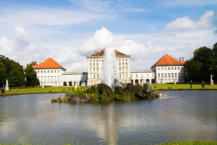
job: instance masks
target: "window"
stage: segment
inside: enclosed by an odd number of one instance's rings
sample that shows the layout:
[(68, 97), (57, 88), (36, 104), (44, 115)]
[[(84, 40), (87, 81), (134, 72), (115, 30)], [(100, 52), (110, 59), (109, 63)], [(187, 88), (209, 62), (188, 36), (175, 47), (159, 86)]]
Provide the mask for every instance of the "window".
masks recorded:
[(170, 77), (170, 73), (168, 73), (168, 77)]
[(160, 77), (160, 73), (158, 73), (158, 77)]
[(165, 73), (165, 77), (167, 77), (167, 73)]
[(161, 73), (161, 77), (163, 77), (163, 73)]
[(168, 67), (168, 70), (170, 70), (170, 67)]

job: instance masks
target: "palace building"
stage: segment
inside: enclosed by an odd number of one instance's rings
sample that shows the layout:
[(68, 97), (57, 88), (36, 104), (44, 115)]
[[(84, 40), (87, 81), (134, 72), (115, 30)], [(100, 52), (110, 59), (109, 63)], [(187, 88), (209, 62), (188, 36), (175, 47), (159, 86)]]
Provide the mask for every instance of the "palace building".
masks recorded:
[(54, 60), (51, 58), (49, 58), (47, 59), (38, 65), (32, 65), (37, 74), (37, 79), (38, 77), (41, 86), (59, 86), (63, 85), (62, 83), (63, 75), (62, 75), (65, 70), (65, 69)]
[[(103, 50), (96, 51), (92, 54), (87, 57), (87, 72), (66, 72), (66, 69), (57, 63), (54, 59), (50, 58), (47, 59), (41, 63), (37, 65), (37, 64), (32, 65), (37, 74), (41, 86), (76, 86), (74, 87), (81, 86), (89, 86), (98, 84), (102, 82), (102, 78), (103, 62), (105, 49), (101, 49)], [(184, 83), (184, 66), (185, 60), (182, 56), (179, 61), (167, 54), (161, 58), (152, 66), (150, 71), (144, 71), (146, 70), (138, 71), (130, 71), (130, 55), (125, 54), (115, 49), (116, 61), (116, 67), (118, 75), (120, 81), (124, 83), (141, 84), (139, 85), (155, 83), (161, 84), (168, 83)]]
[[(102, 82), (102, 71), (104, 55), (105, 49), (103, 49), (99, 51), (95, 51), (93, 55), (87, 56), (88, 64), (88, 85), (94, 85), (98, 84)], [(118, 74), (117, 74), (119, 78), (118, 78), (121, 82), (126, 83), (130, 83), (130, 67), (129, 63), (130, 59), (130, 56), (118, 51), (119, 50), (115, 50), (116, 60), (116, 67)]]
[(165, 55), (151, 67), (153, 72), (155, 72), (155, 77), (156, 83), (160, 84), (171, 83), (184, 83), (184, 65), (185, 61), (184, 57), (181, 57), (179, 61), (178, 61), (174, 58), (167, 54)]

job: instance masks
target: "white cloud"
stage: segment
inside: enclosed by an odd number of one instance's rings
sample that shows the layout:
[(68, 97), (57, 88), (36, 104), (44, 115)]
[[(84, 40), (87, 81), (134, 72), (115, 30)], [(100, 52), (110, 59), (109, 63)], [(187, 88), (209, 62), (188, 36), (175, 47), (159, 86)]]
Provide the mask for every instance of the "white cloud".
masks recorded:
[(165, 29), (168, 30), (189, 30), (202, 29), (207, 28), (211, 25), (211, 21), (210, 19), (214, 14), (214, 12), (212, 11), (208, 11), (203, 15), (201, 16), (199, 21), (194, 21), (189, 18), (186, 16), (182, 18), (177, 18), (176, 20), (171, 22), (172, 23), (167, 24)]
[(147, 63), (144, 59), (146, 56), (147, 58), (150, 53), (157, 53), (161, 51), (161, 47), (153, 45), (153, 44), (147, 41), (146, 42), (145, 44), (138, 42), (132, 41), (134, 40), (125, 39), (123, 35), (112, 34), (109, 30), (104, 27), (100, 28), (102, 29), (96, 31), (93, 36), (86, 41), (81, 47), (81, 49), (80, 47), (81, 53), (87, 54), (91, 55), (90, 54), (94, 52), (94, 50), (97, 50), (109, 47), (117, 48), (120, 51), (129, 55), (131, 55), (131, 60), (132, 68), (135, 69), (140, 69), (149, 68), (150, 70), (150, 63)]
[[(49, 57), (53, 57), (58, 62), (69, 71), (87, 71), (86, 62), (86, 56), (92, 54), (96, 50), (108, 47), (114, 47), (123, 52), (124, 53), (131, 55), (131, 70), (141, 70), (148, 69), (166, 52), (177, 58), (181, 56), (185, 56), (189, 58), (194, 50), (199, 47), (204, 45), (211, 46), (216, 42), (216, 38), (211, 27), (210, 17), (213, 17), (213, 11), (207, 11), (198, 21), (194, 21), (187, 17), (180, 18), (168, 24), (165, 28), (167, 30), (159, 33), (145, 34), (114, 34), (104, 27), (98, 30), (94, 34), (84, 33), (74, 36), (71, 34), (63, 32), (61, 29), (57, 28), (53, 30), (53, 25), (65, 25), (82, 22), (82, 21), (66, 20), (72, 18), (75, 16), (64, 15), (66, 11), (57, 14), (58, 10), (53, 10), (47, 9), (48, 11), (44, 9), (38, 9), (40, 10), (20, 11), (16, 13), (10, 11), (8, 17), (3, 16), (3, 14), (0, 14), (0, 23), (4, 24), (9, 23), (14, 28), (9, 35), (4, 35), (0, 36), (0, 53), (14, 59), (24, 65), (24, 66), (32, 61), (36, 61), (40, 62)], [(80, 13), (85, 20), (83, 22), (92, 21), (92, 18), (85, 19), (84, 12)], [(46, 11), (48, 16), (42, 16), (42, 20), (38, 15), (46, 15)], [(43, 25), (43, 27), (34, 27), (37, 25)], [(181, 31), (170, 31), (172, 30), (183, 30)], [(97, 14), (96, 19), (100, 18)], [(72, 13), (76, 11), (69, 11)], [(81, 17), (79, 15), (75, 17)], [(53, 11), (57, 12), (52, 13)], [(27, 17), (22, 18), (23, 16)]]
[(44, 8), (39, 8), (37, 9), (17, 9), (11, 10), (13, 9), (7, 9), (1, 10), (0, 19), (0, 23), (15, 26), (13, 25), (28, 26), (35, 26), (39, 25), (52, 26), (60, 26), (76, 24), (93, 21), (93, 20), (97, 20), (107, 18), (110, 16), (103, 14), (99, 14), (87, 12), (63, 9), (57, 8), (58, 9)]

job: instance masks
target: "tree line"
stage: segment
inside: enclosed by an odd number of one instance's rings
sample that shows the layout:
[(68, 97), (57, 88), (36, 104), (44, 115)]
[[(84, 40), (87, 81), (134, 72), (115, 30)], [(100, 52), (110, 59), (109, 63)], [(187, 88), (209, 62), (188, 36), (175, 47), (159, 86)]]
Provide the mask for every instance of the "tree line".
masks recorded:
[(31, 64), (27, 65), (27, 66), (24, 70), (23, 66), (13, 60), (9, 59), (9, 58), (2, 55), (0, 55), (0, 86), (6, 85), (6, 80), (8, 80), (9, 86), (10, 87), (24, 87), (39, 86), (39, 80), (37, 79), (37, 75), (33, 68)]
[(201, 47), (195, 50), (194, 53), (193, 57), (184, 64), (184, 73), (185, 81), (188, 82), (192, 80), (194, 82), (201, 82), (202, 80), (208, 82), (210, 81), (210, 76), (212, 73), (214, 82), (216, 82), (217, 80), (217, 43), (215, 43), (212, 48), (205, 47)]

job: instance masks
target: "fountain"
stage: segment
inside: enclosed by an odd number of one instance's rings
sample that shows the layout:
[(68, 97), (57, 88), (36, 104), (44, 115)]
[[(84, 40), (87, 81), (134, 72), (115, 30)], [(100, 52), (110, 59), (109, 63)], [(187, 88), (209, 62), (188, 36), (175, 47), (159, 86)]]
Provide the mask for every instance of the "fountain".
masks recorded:
[(102, 83), (103, 83), (109, 86), (114, 91), (116, 81), (114, 80), (118, 80), (116, 62), (116, 56), (115, 51), (114, 49), (110, 47), (111, 48), (106, 48), (104, 54), (103, 68), (102, 73)]

